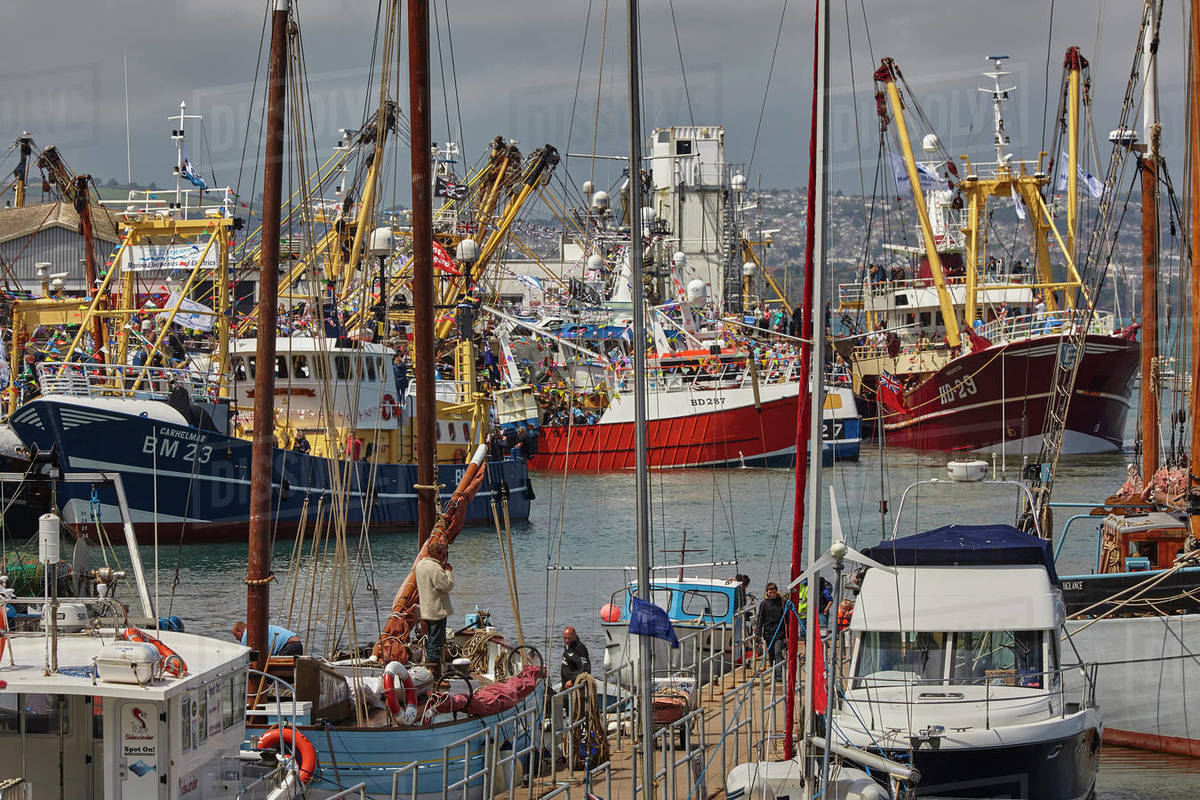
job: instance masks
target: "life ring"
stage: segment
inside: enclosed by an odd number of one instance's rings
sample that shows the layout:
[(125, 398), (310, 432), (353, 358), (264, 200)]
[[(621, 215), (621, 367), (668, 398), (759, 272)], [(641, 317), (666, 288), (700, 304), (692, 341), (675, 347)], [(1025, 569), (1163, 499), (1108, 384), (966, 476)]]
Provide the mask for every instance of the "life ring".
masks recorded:
[[(388, 707), (392, 714), (397, 716), (405, 724), (413, 724), (417, 718), (416, 693), (411, 676), (403, 664), (397, 661), (391, 661), (385, 666), (382, 681), (384, 690), (383, 694)], [(397, 697), (396, 688), (397, 680), (403, 685), (405, 696), (405, 706), (402, 714), (400, 703)]]
[(453, 457), (453, 463), (461, 463), (466, 461), (467, 454), (465, 448), (460, 447), (455, 450)]
[(382, 400), (381, 406), (382, 416), (384, 420), (390, 420), (394, 417), (399, 417), (399, 406), (395, 397), (390, 394), (384, 394)]
[(176, 677), (184, 677), (187, 673), (187, 666), (183, 659), (172, 649), (157, 638), (138, 628), (130, 626), (126, 628), (122, 635), (126, 641), (151, 644), (163, 658), (163, 669)]
[(719, 375), (722, 371), (722, 366), (718, 359), (713, 356), (709, 356), (702, 361), (701, 366), (704, 371), (711, 375)]
[(314, 747), (306, 737), (296, 729), (288, 727), (282, 728), (275, 727), (267, 731), (258, 739), (257, 749), (276, 749), (281, 741), (300, 755), (299, 773), (301, 782), (306, 784), (310, 782), (314, 776), (317, 768), (317, 755)]

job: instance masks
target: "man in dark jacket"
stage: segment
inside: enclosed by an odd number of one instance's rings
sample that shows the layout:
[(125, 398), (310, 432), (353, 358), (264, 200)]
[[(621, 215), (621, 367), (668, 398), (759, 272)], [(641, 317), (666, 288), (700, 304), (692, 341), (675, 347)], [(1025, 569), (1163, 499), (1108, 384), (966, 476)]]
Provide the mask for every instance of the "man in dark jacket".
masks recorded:
[(587, 648), (579, 639), (574, 627), (566, 627), (563, 631), (563, 640), (564, 648), (561, 663), (560, 674), (561, 684), (564, 689), (572, 685), (577, 676), (584, 673), (590, 673), (591, 668), (590, 659)]
[(776, 584), (772, 582), (766, 585), (764, 599), (759, 603), (757, 618), (757, 634), (767, 647), (772, 666), (782, 660), (784, 645), (786, 641), (786, 631), (782, 623), (784, 612), (784, 605)]

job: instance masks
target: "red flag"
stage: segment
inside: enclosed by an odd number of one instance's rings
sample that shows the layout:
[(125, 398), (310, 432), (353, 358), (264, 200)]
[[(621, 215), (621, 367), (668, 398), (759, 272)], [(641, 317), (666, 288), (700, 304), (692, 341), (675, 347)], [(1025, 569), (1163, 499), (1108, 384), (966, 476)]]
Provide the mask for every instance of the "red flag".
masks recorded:
[(989, 348), (992, 344), (989, 339), (977, 333), (972, 328), (963, 328), (969, 340), (970, 348), (972, 354), (981, 352)]
[(826, 713), (827, 707), (827, 694), (825, 661), (820, 627), (818, 622), (814, 638), (815, 647), (813, 656), (812, 705), (814, 712), (822, 714)]
[(877, 385), (877, 399), (890, 410), (897, 413), (906, 414), (910, 413), (903, 399), (903, 388), (901, 382), (889, 372), (883, 370), (879, 377)]
[(461, 273), (456, 267), (453, 259), (441, 245), (436, 240), (432, 244), (433, 265), (435, 269), (459, 277)]

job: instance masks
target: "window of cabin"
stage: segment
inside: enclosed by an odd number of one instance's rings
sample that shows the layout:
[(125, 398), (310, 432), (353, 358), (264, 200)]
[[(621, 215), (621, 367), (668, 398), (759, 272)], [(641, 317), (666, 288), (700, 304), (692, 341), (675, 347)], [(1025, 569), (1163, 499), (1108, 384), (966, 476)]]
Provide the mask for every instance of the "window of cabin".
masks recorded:
[(927, 328), (931, 325), (932, 321), (932, 317), (930, 312), (921, 312), (919, 316), (920, 316), (920, 325), (925, 328)]
[(287, 357), (281, 355), (276, 357), (275, 377), (278, 379), (288, 379), (288, 372)]
[(349, 380), (351, 375), (350, 366), (350, 360), (348, 356), (342, 355), (334, 356), (334, 365), (337, 380)]
[(256, 374), (256, 357), (247, 357), (247, 361), (249, 374), (249, 378), (254, 381)]
[(368, 357), (364, 359), (365, 361), (367, 379), (371, 382), (376, 382), (376, 365), (377, 359), (373, 357)]
[(317, 379), (323, 381), (327, 380), (328, 376), (328, 370), (326, 360), (324, 355), (318, 354), (314, 356), (313, 363)]
[(307, 356), (302, 355), (292, 357), (292, 372), (294, 378), (301, 379), (307, 379), (311, 377)]
[(729, 611), (729, 596), (722, 592), (695, 590), (687, 590), (682, 593), (681, 606), (681, 612), (684, 617), (697, 618), (702, 616), (711, 619), (725, 617)]
[(240, 357), (236, 357), (232, 359), (232, 363), (235, 380), (241, 381), (247, 378), (246, 366), (244, 360)]

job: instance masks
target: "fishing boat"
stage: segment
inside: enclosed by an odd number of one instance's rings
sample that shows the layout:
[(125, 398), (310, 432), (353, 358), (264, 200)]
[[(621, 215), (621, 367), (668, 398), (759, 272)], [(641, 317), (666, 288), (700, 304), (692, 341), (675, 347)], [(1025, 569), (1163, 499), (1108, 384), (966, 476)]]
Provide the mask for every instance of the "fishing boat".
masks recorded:
[[(133, 192), (111, 219), (120, 227), (119, 243), (102, 278), (97, 272), (88, 299), (48, 291), (41, 297), (13, 301), (12, 359), (19, 364), (27, 353), (37, 352), (36, 377), (21, 391), (14, 387), (7, 393), (8, 427), (21, 440), (19, 457), (50, 453), (64, 472), (118, 471), (125, 476), (129, 509), (136, 527), (187, 542), (243, 539), (249, 511), (256, 341), (247, 318), (237, 322), (231, 290), (234, 252), (253, 262), (259, 249), (235, 244), (235, 202), (231, 189)], [(346, 490), (350, 525), (393, 531), (413, 528), (417, 514), (413, 382), (403, 391), (392, 362), (397, 350), (332, 305), (307, 314), (307, 324), (274, 335), (274, 373), (280, 382), (272, 406), (275, 446), (271, 467), (278, 535), (291, 536), (312, 519), (318, 503)], [(472, 374), (431, 379), (438, 383), (437, 485), (451, 487), (463, 473), (468, 455), (488, 432), (489, 401), (474, 392)], [(532, 494), (525, 461), (507, 456), (487, 464), (487, 485), (467, 517), (474, 522), (490, 521), (489, 501), (494, 493), (513, 519), (527, 519)], [(109, 489), (65, 483), (58, 499), (64, 519), (117, 525), (121, 514)], [(371, 254), (382, 260), (401, 255), (390, 227), (373, 231)], [(58, 179), (64, 199), (88, 198), (93, 189), (83, 180)], [(174, 134), (183, 159), (183, 129)]]
[[(877, 412), (889, 444), (928, 450), (965, 451), (1001, 449), (1013, 453), (1036, 452), (1044, 428), (1060, 339), (1081, 327), (1087, 338), (1078, 352), (1078, 375), (1061, 446), (1067, 454), (1119, 450), (1129, 405), (1129, 385), (1138, 365), (1137, 326), (1117, 329), (1112, 313), (1085, 308), (1098, 302), (1098, 293), (1080, 292), (1082, 268), (1076, 268), (1080, 180), (1060, 180), (1067, 190), (1067, 226), (1061, 233), (1043, 197), (1052, 180), (1049, 162), (1014, 160), (1004, 122), (1003, 103), (1015, 89), (1003, 85), (1003, 58), (996, 58), (987, 76), (993, 84), (985, 91), (993, 105), (995, 161), (955, 163), (932, 131), (923, 136), (924, 162), (915, 160), (904, 109), (916, 107), (897, 64), (885, 58), (875, 74), (877, 91), (887, 99), (878, 106), (882, 127), (893, 131), (900, 151), (892, 163), (899, 184), (908, 183), (920, 224), (921, 246), (888, 245), (910, 262), (896, 269), (874, 268), (861, 281), (840, 285), (839, 308), (864, 314), (865, 332), (842, 342), (864, 410)], [(993, 206), (1007, 203), (1030, 233), (1031, 264), (989, 256), (986, 249)], [(1078, 162), (1076, 136), (1080, 83), (1087, 80), (1087, 60), (1073, 47), (1064, 61), (1070, 134), (1066, 136), (1067, 157), (1055, 165), (1062, 175), (1084, 174)], [(1102, 183), (1093, 177), (1084, 190), (1104, 192)]]

